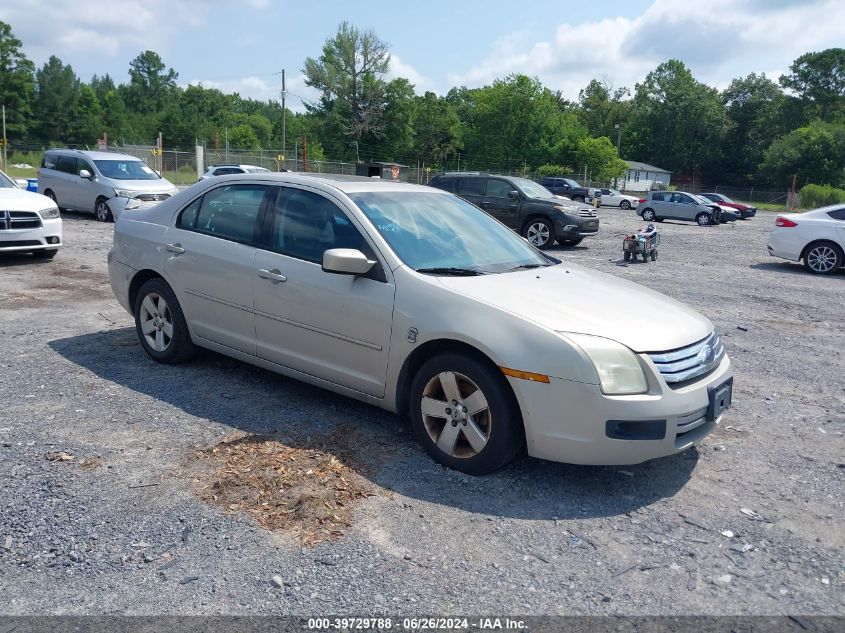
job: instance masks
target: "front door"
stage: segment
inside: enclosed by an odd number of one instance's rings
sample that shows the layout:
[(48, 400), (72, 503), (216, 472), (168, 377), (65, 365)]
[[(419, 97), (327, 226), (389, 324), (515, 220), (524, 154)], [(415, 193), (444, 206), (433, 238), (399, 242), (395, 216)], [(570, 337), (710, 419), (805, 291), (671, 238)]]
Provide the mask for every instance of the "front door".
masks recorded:
[(694, 220), (699, 210), (697, 205), (693, 199), (688, 194), (675, 192), (671, 197), (673, 217), (684, 220)]
[(468, 177), (461, 177), (457, 179), (456, 194), (477, 207), (481, 207), (481, 202), (485, 193), (486, 177), (466, 176)]
[(378, 261), (373, 249), (354, 222), (335, 201), (318, 192), (302, 187), (285, 186), (281, 189), (265, 224), (264, 248), (258, 250), (253, 268), (255, 323), (259, 357), (372, 396), (384, 397), (394, 300), (394, 285), (380, 262), (365, 277), (324, 272), (321, 265), (323, 253), (330, 248), (350, 248), (362, 251), (371, 259)]
[(511, 192), (517, 189), (506, 180), (492, 177), (487, 179), (486, 193), (481, 202), (482, 209), (509, 227), (514, 229), (519, 228), (519, 209), (520, 199), (510, 197)]
[(262, 206), (271, 188), (265, 184), (226, 184), (210, 190), (187, 206), (177, 217), (175, 225), (168, 228), (165, 238), (165, 270), (173, 285), (193, 334), (233, 349), (253, 355), (256, 351), (253, 311), (253, 274), (256, 251), (255, 245)]

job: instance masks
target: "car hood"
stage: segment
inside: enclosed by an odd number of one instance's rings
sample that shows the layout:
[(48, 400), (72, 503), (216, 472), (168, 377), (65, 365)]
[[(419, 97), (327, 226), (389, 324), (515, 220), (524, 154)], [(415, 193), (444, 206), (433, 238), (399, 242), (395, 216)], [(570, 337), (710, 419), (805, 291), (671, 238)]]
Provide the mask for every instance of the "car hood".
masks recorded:
[(170, 192), (176, 187), (165, 178), (153, 180), (120, 180), (109, 178), (107, 180), (113, 187), (135, 192), (150, 193), (165, 193)]
[(0, 211), (12, 210), (19, 211), (39, 211), (56, 206), (50, 198), (40, 194), (19, 189), (5, 188), (0, 188)]
[(705, 338), (715, 328), (708, 319), (686, 305), (650, 289), (614, 276), (567, 263), (539, 269), (471, 277), (439, 277), (440, 283), (451, 290), (491, 306), (519, 316), (555, 331), (587, 334), (613, 339), (638, 352), (665, 351), (685, 346)]

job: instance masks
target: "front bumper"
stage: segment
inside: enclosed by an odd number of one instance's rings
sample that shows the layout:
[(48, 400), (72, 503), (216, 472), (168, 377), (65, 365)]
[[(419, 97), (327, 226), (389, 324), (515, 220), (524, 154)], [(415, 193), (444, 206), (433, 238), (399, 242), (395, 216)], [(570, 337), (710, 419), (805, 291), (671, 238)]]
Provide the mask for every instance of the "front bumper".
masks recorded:
[[(729, 359), (726, 354), (718, 367), (709, 374), (673, 390), (662, 380), (649, 360), (643, 359), (650, 369), (652, 386), (647, 394), (628, 396), (608, 396), (603, 394), (598, 385), (552, 378), (549, 384), (509, 378), (522, 410), (529, 454), (544, 459), (575, 464), (612, 465), (633, 464), (681, 452), (702, 439), (719, 423), (721, 417), (708, 421), (707, 413), (710, 402), (710, 389), (723, 383), (733, 376)], [(657, 439), (616, 439), (608, 436), (611, 423), (621, 421), (634, 427), (638, 423), (647, 424), (665, 420), (665, 434)]]
[(576, 239), (596, 235), (599, 229), (600, 222), (598, 218), (585, 218), (568, 216), (564, 218), (558, 218), (555, 223), (557, 237), (563, 239)]
[(29, 252), (37, 250), (58, 249), (62, 243), (62, 222), (60, 218), (42, 220), (42, 226), (38, 228), (5, 230), (0, 231), (0, 252)]
[[(116, 197), (111, 197), (107, 202), (109, 208), (115, 221), (125, 212), (130, 213), (152, 207), (163, 201), (145, 201), (134, 198)], [(130, 208), (126, 208), (128, 204)]]

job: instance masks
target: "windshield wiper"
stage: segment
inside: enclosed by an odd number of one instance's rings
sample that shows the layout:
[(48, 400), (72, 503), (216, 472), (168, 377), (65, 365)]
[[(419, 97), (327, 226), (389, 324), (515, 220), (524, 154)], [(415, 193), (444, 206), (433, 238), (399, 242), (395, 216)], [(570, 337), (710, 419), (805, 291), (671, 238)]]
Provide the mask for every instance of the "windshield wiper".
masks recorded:
[(456, 276), (475, 276), (487, 274), (481, 271), (467, 268), (449, 267), (432, 267), (430, 268), (424, 268), (416, 269), (417, 272), (427, 274), (453, 275)]
[(543, 267), (548, 267), (554, 264), (549, 263), (545, 264), (537, 263), (527, 264), (522, 265), (509, 269), (509, 271), (524, 270), (533, 269)]

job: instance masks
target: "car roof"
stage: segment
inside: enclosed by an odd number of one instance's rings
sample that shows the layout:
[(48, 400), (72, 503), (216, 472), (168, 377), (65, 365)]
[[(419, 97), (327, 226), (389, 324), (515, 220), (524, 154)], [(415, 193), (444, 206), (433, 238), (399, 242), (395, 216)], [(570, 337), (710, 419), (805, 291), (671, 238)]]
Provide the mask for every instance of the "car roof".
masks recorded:
[(47, 153), (55, 153), (67, 155), (82, 155), (94, 160), (126, 160), (139, 161), (143, 162), (143, 160), (135, 156), (123, 153), (98, 151), (81, 150), (77, 149), (58, 148), (49, 149)]
[(261, 173), (233, 174), (218, 177), (217, 183), (229, 181), (233, 182), (244, 181), (268, 181), (281, 185), (285, 183), (311, 185), (316, 182), (326, 187), (332, 188), (347, 194), (363, 192), (392, 191), (413, 191), (449, 195), (444, 191), (428, 186), (375, 178), (338, 174), (322, 174), (310, 172), (263, 172)]

